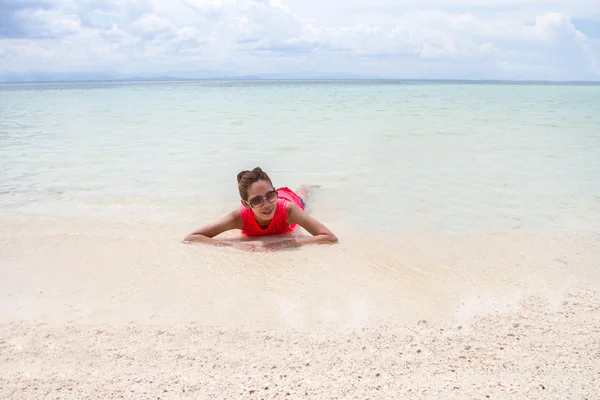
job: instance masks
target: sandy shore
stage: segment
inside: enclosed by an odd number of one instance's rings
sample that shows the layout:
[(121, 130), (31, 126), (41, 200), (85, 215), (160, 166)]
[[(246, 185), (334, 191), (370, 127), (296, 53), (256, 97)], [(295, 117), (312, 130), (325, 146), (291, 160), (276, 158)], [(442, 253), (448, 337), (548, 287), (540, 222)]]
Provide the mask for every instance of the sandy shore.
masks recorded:
[(596, 295), (583, 293), (567, 297), (559, 307), (551, 306), (541, 299), (526, 299), (516, 313), (491, 317), (478, 317), (464, 325), (418, 322), (401, 326), (384, 326), (338, 332), (317, 329), (309, 333), (290, 330), (227, 330), (192, 325), (174, 326), (130, 326), (119, 328), (103, 325), (66, 324), (62, 325), (40, 325), (14, 322), (0, 326), (2, 357), (1, 397), (14, 399), (37, 398), (147, 398), (152, 399), (201, 398), (214, 399), (331, 398), (501, 399), (595, 399), (600, 381), (600, 304)]
[(598, 235), (578, 233), (496, 232), (459, 237), (397, 236), (392, 241), (347, 239), (338, 246), (308, 248), (272, 254), (248, 254), (232, 250), (184, 245), (172, 239), (173, 232), (185, 230), (168, 227), (153, 235), (136, 227), (100, 225), (92, 227), (38, 219), (25, 220), (3, 219), (0, 243), (0, 398), (15, 399), (199, 398), (213, 399), (332, 398), (499, 399), (595, 399), (600, 385), (600, 243)]

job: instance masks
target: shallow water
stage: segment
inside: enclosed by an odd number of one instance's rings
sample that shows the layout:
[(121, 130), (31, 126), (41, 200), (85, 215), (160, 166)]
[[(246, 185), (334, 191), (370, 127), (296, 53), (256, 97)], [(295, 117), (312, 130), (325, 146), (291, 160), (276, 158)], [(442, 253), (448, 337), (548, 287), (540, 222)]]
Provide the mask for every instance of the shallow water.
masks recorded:
[[(214, 325), (284, 326), (307, 329), (319, 322), (336, 327), (447, 317), (467, 318), (475, 312), (507, 309), (527, 293), (539, 293), (557, 302), (565, 292), (600, 283), (600, 110), (600, 85), (559, 85), (360, 82), (213, 82), (48, 84), (0, 85), (0, 310), (3, 320), (193, 322)], [(309, 210), (341, 239), (335, 247), (315, 246), (269, 254), (181, 244), (185, 234), (239, 206), (235, 174), (255, 166), (264, 167), (277, 186), (319, 185), (309, 200)]]
[(600, 230), (600, 105), (600, 85), (470, 84), (367, 82), (205, 82), (163, 83), (84, 83), (0, 85), (0, 213), (72, 216), (143, 221), (194, 221), (196, 225), (230, 210), (239, 205), (235, 177), (240, 170), (260, 166), (270, 173), (276, 185), (294, 188), (304, 183), (321, 185), (314, 194), (312, 211), (327, 223), (357, 229), (391, 232), (423, 229), (450, 232), (538, 227)]

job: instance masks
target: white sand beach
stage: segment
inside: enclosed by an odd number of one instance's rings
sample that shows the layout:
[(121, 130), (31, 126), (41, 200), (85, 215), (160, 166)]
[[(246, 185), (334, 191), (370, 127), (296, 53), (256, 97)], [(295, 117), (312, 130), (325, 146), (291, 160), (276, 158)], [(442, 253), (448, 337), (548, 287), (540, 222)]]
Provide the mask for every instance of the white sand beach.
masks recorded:
[[(206, 81), (191, 82), (31, 83), (0, 85), (0, 397), (6, 399), (489, 399), (598, 400), (600, 380), (600, 85), (539, 83), (355, 81)], [(188, 233), (240, 206), (236, 173), (259, 166), (268, 172), (275, 186), (317, 185), (308, 200), (310, 213), (330, 228), (341, 241), (336, 245), (310, 246), (269, 253), (246, 253), (236, 249), (181, 243)]]
[(105, 399), (109, 398), (148, 399), (272, 399), (276, 398), (355, 399), (595, 399), (600, 382), (600, 237), (596, 234), (516, 230), (452, 236), (426, 234), (394, 237), (389, 243), (347, 235), (337, 246), (316, 246), (272, 253), (246, 253), (233, 249), (179, 243), (176, 233), (186, 231), (182, 226), (145, 226), (74, 221), (37, 217), (3, 217), (1, 226), (0, 327), (0, 399)]

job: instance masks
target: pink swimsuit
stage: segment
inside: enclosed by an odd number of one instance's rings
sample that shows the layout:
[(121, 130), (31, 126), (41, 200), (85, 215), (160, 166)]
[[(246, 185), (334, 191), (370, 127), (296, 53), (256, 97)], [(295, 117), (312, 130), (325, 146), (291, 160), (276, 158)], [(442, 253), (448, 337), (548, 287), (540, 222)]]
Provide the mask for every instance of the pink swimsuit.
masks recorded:
[(255, 218), (252, 210), (240, 205), (240, 213), (242, 221), (242, 234), (248, 236), (256, 236), (280, 234), (290, 232), (296, 227), (296, 224), (288, 224), (287, 219), (286, 202), (293, 202), (304, 210), (304, 204), (298, 195), (286, 187), (282, 187), (275, 190), (279, 193), (276, 205), (275, 213), (268, 226), (264, 229), (259, 226)]

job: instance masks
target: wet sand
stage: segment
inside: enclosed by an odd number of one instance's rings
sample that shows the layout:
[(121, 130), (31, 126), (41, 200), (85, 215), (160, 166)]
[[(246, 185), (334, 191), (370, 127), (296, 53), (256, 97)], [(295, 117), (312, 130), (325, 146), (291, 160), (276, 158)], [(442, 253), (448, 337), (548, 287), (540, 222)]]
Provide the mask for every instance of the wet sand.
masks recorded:
[(127, 224), (34, 217), (3, 217), (0, 232), (0, 398), (187, 398), (260, 399), (283, 398), (412, 398), (476, 399), (494, 398), (593, 399), (600, 380), (600, 237), (595, 233), (523, 231), (481, 232), (473, 235), (445, 236), (423, 233), (398, 234), (388, 237), (340, 235), (341, 242), (334, 246), (316, 246), (272, 253), (246, 253), (233, 249), (181, 244), (184, 226)]

